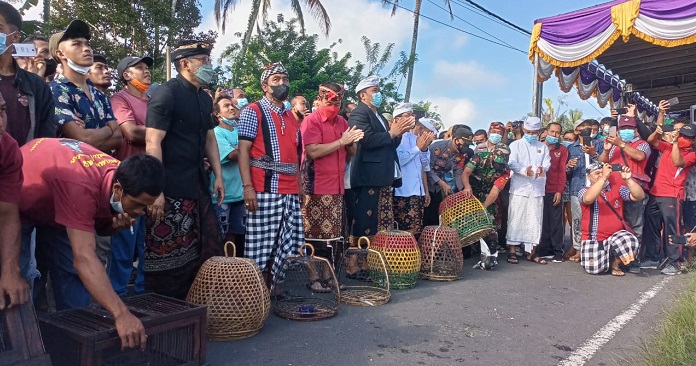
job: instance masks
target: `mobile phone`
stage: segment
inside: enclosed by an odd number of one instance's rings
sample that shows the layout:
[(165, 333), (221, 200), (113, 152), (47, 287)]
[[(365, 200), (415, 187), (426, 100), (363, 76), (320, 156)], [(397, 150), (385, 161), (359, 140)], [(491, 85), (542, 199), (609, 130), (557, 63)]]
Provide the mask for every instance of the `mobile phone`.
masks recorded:
[(675, 97), (671, 98), (667, 101), (670, 106), (673, 106), (679, 103), (679, 101), (678, 97)]
[(675, 128), (673, 124), (663, 124), (662, 127), (663, 132), (671, 132), (675, 131)]
[(617, 127), (615, 126), (610, 126), (609, 131), (609, 136), (617, 136)]
[(583, 145), (586, 146), (590, 147), (592, 146), (591, 142), (592, 142), (591, 138), (588, 136), (581, 136), (582, 142)]
[(622, 171), (623, 165), (619, 164), (612, 164), (611, 167), (613, 172), (618, 172)]
[(684, 236), (670, 235), (669, 238), (672, 245), (683, 245), (687, 244), (688, 241), (686, 236)]
[(11, 56), (20, 57), (31, 57), (36, 56), (36, 49), (33, 43), (28, 43), (24, 44), (20, 43), (15, 43), (14, 45), (13, 43), (15, 53)]
[(627, 108), (618, 108), (614, 110), (620, 115), (628, 113), (627, 112)]

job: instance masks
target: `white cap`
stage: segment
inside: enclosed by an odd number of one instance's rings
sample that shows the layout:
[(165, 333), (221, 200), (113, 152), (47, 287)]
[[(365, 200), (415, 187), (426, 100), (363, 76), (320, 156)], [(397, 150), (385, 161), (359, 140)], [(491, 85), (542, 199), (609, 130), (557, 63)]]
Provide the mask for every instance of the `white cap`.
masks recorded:
[(400, 103), (395, 106), (392, 115), (395, 117), (399, 116), (400, 114), (409, 112), (413, 112), (413, 107), (411, 103), (403, 102), (405, 103)]
[(424, 117), (418, 120), (419, 123), (429, 130), (434, 133), (437, 133), (437, 130), (433, 124), (432, 124), (430, 119)]
[(583, 119), (579, 119), (574, 122), (573, 127), (576, 128), (585, 121)]
[(527, 117), (524, 122), (523, 127), (525, 129), (529, 131), (536, 131), (541, 129), (542, 127), (541, 120), (537, 117)]
[(378, 76), (372, 75), (364, 79), (359, 82), (355, 89), (356, 92), (359, 92), (365, 89), (370, 87), (379, 86), (379, 84), (380, 80)]

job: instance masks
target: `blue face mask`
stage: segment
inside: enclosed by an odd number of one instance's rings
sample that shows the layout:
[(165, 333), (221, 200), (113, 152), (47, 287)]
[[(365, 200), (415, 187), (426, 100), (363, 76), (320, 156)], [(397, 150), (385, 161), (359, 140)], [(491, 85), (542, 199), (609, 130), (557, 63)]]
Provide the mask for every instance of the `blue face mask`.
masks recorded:
[(489, 136), (489, 141), (494, 144), (497, 144), (501, 142), (502, 140), (502, 135), (495, 133), (491, 133)]
[(16, 32), (13, 32), (9, 34), (0, 33), (0, 55), (4, 54), (7, 50), (8, 48), (6, 44), (6, 40), (7, 36), (10, 36)]
[(291, 109), (291, 105), (289, 101), (283, 101), (283, 105), (285, 110), (289, 110)]
[(112, 195), (110, 199), (110, 203), (113, 210), (118, 213), (120, 214), (125, 212), (121, 203), (120, 200), (117, 203), (115, 200), (115, 194), (112, 193)]
[(213, 80), (214, 74), (213, 66), (208, 64), (204, 64), (199, 67), (198, 68), (195, 73), (195, 75), (200, 84), (209, 84)]
[(573, 144), (572, 142), (568, 141), (562, 141), (561, 144), (566, 147), (568, 147)]
[(635, 134), (635, 131), (633, 130), (620, 130), (619, 133), (620, 138), (624, 141), (628, 141), (634, 138)]
[(558, 138), (553, 136), (548, 136), (547, 134), (546, 141), (549, 144), (554, 145), (558, 143), (559, 141), (559, 139)]
[(228, 125), (233, 126), (233, 127), (237, 126), (237, 120), (233, 119), (232, 120), (221, 116), (221, 120)]
[(383, 95), (380, 93), (382, 92), (376, 92), (372, 94), (372, 105), (376, 107), (380, 107), (383, 102)]
[(237, 105), (240, 109), (249, 104), (247, 98), (238, 98), (237, 101)]
[(524, 134), (524, 136), (523, 136), (526, 141), (531, 144), (532, 143), (535, 141), (538, 141), (538, 137), (535, 135)]

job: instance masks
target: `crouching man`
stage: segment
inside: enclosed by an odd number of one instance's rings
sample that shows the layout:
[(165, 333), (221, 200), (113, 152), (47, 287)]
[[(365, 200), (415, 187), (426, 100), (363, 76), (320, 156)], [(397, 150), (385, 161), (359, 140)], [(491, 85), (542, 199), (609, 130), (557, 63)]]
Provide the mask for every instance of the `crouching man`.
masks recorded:
[(623, 206), (625, 201), (641, 201), (645, 196), (644, 192), (638, 183), (632, 179), (632, 175), (629, 167), (623, 166), (620, 174), (624, 183), (619, 185), (609, 183), (609, 178), (612, 172), (612, 165), (598, 162), (589, 165), (586, 170), (590, 186), (579, 190), (578, 197), (581, 204), (582, 213), (581, 230), (581, 265), (589, 274), (598, 274), (606, 272), (610, 269), (613, 276), (624, 276), (621, 266), (622, 261), (625, 266), (629, 264), (638, 256), (639, 242), (635, 235), (630, 231), (630, 227), (623, 218)]

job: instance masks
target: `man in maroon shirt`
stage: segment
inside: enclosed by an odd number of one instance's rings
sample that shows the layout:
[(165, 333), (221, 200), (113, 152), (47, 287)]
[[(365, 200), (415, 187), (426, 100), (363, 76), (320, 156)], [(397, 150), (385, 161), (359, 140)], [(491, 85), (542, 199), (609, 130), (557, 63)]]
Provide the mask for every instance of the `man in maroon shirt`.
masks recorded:
[(569, 154), (567, 148), (560, 144), (560, 140), (562, 129), (561, 125), (555, 122), (553, 122), (547, 125), (547, 134), (545, 143), (549, 149), (549, 153), (551, 158), (551, 166), (547, 174), (545, 190), (543, 214), (543, 227), (538, 250), (538, 256), (553, 256), (553, 262), (558, 263), (563, 262), (563, 253), (564, 249), (563, 240), (564, 236), (562, 196), (567, 178), (565, 170)]
[[(0, 224), (0, 263), (0, 310), (4, 309), (7, 304), (9, 308), (29, 301), (29, 287), (26, 281), (21, 278), (20, 273), (19, 261), (21, 244), (21, 227), (18, 207), (20, 190), (23, 182), (22, 167), (22, 157), (17, 142), (6, 132), (7, 122), (5, 111), (5, 102), (0, 94)], [(5, 304), (5, 295), (9, 296), (10, 302)]]

